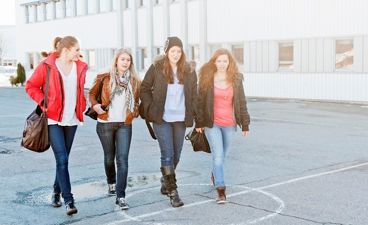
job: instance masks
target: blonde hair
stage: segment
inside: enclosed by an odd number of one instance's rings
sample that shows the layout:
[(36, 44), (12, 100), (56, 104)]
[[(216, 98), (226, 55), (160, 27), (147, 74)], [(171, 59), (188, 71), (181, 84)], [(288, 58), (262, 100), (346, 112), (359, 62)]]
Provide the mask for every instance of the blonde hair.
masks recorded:
[[(132, 78), (137, 81), (140, 81), (140, 79), (137, 72), (136, 71), (134, 66), (133, 59), (132, 55), (128, 49), (121, 48), (121, 49), (116, 50), (110, 70), (110, 84), (111, 90), (115, 90), (114, 89), (116, 85), (116, 81), (115, 77), (117, 76), (116, 70), (117, 72), (117, 61), (120, 55), (125, 54), (129, 55), (131, 62), (130, 66), (128, 70), (130, 71), (131, 77)], [(139, 82), (133, 82), (131, 83), (133, 88), (136, 89), (138, 88)]]
[(214, 75), (217, 70), (215, 63), (218, 57), (222, 55), (227, 55), (229, 60), (229, 64), (226, 72), (227, 74), (227, 81), (233, 85), (234, 87), (234, 81), (235, 83), (236, 79), (240, 78), (239, 71), (237, 64), (234, 57), (230, 51), (226, 49), (222, 48), (216, 50), (208, 62), (203, 65), (200, 70), (199, 75), (199, 89), (205, 91), (214, 82)]

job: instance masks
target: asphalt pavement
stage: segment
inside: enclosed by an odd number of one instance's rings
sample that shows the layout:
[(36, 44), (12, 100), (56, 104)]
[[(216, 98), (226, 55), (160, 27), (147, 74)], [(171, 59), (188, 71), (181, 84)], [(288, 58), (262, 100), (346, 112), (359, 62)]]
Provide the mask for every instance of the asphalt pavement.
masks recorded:
[(181, 160), (177, 169), (179, 192), (185, 204), (182, 208), (172, 208), (167, 197), (160, 194), (160, 155), (157, 141), (151, 139), (144, 121), (138, 118), (134, 121), (132, 142), (130, 151), (127, 196), (130, 209), (122, 212), (115, 204), (114, 197), (108, 197), (103, 162), (103, 153), (95, 129), (96, 122), (87, 117), (83, 127), (79, 125), (70, 157), (69, 166), (73, 192), (79, 212), (75, 215), (70, 217), (65, 214), (65, 207), (55, 208), (49, 206), (55, 172), (55, 162), (52, 150), (39, 154), (20, 148), (20, 140), (26, 117), (36, 106), (24, 92), (24, 88), (0, 88), (0, 194), (0, 224), (80, 224), (179, 225), (248, 224), (271, 225), (308, 225), (319, 224), (368, 225), (368, 104), (333, 103), (313, 101), (248, 98), (248, 106), (251, 117), (250, 133), (248, 137), (243, 137), (238, 129), (226, 160), (225, 175), (227, 186), (227, 203), (219, 206), (215, 201), (216, 193), (210, 181), (211, 161), (210, 154), (193, 151), (188, 140), (184, 144)]

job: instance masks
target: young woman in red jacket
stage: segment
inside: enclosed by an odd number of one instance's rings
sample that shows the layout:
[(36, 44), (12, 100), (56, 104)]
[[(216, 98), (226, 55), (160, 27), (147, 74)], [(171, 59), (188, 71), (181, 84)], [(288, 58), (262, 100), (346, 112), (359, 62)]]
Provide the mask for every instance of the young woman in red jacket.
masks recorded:
[(56, 162), (56, 176), (53, 188), (52, 201), (52, 206), (59, 207), (62, 205), (60, 195), (63, 197), (66, 208), (67, 215), (71, 215), (77, 213), (77, 209), (74, 204), (74, 199), (72, 194), (68, 168), (68, 161), (77, 126), (83, 122), (83, 115), (86, 105), (86, 100), (84, 94), (84, 87), (87, 68), (87, 64), (79, 60), (80, 48), (77, 39), (71, 36), (67, 36), (63, 38), (56, 38), (55, 51), (39, 64), (30, 78), (27, 82), (25, 88), (27, 93), (37, 104), (41, 106), (44, 100), (44, 94), (47, 72), (50, 71), (49, 76), (49, 87), (47, 103), (47, 108), (41, 108), (47, 112), (50, 144), (53, 150)]

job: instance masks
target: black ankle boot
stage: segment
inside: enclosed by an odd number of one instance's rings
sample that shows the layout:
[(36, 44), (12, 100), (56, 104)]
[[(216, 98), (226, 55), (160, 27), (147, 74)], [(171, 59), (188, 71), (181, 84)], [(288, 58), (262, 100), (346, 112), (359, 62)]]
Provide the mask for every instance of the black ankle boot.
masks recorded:
[(168, 193), (164, 180), (164, 178), (162, 177), (160, 178), (161, 186), (161, 190), (160, 188), (161, 194), (165, 195), (169, 194)]
[(164, 183), (168, 193), (167, 195), (170, 199), (170, 202), (173, 207), (179, 207), (184, 205), (184, 204), (180, 198), (177, 190), (176, 177), (174, 169), (174, 167), (170, 166), (165, 166), (160, 168), (164, 179)]
[(76, 214), (78, 211), (74, 204), (74, 201), (69, 201), (71, 202), (66, 203), (66, 214), (70, 216), (71, 215)]
[(175, 190), (168, 194), (169, 198), (170, 196), (170, 202), (173, 207), (180, 207), (184, 205), (184, 204), (180, 198), (178, 193), (177, 190)]
[(58, 208), (56, 207), (60, 207), (62, 206), (61, 197), (60, 193), (54, 193), (56, 192), (52, 193), (51, 204), (53, 207)]

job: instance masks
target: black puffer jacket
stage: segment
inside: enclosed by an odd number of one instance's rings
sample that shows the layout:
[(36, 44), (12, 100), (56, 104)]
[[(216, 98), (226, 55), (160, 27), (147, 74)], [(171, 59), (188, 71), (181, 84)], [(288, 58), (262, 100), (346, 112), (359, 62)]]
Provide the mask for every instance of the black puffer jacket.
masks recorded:
[[(141, 103), (140, 110), (142, 114), (142, 110), (146, 119), (151, 122), (159, 123), (159, 124), (163, 123), (163, 116), (166, 98), (168, 84), (163, 71), (164, 67), (163, 66), (164, 58), (161, 56), (155, 60), (146, 73), (141, 85), (140, 94)], [(184, 85), (185, 107), (185, 124), (187, 128), (193, 126), (194, 120), (196, 114), (195, 109), (196, 109), (197, 95), (197, 77), (196, 72), (190, 72), (190, 68), (189, 65), (185, 65)]]
[[(195, 127), (198, 128), (207, 127), (212, 128), (214, 123), (214, 85), (212, 81), (212, 85), (205, 91), (200, 91), (198, 97), (196, 124)], [(243, 75), (240, 74), (241, 79), (235, 80), (234, 89), (234, 96), (233, 100), (234, 110), (236, 122), (240, 127), (244, 131), (249, 131), (250, 117), (247, 110), (247, 104), (244, 92), (243, 84), (242, 79)]]

